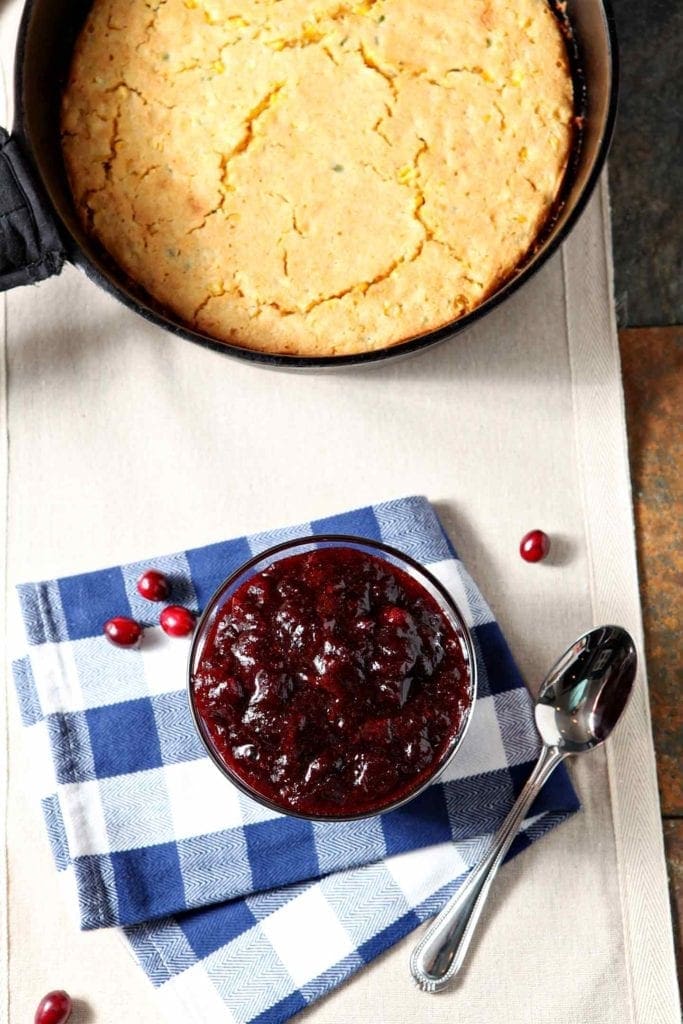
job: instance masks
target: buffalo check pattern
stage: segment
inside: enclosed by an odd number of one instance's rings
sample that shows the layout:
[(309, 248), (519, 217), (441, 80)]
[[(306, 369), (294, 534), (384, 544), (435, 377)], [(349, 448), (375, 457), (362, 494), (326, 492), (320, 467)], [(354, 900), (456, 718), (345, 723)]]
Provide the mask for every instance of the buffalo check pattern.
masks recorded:
[[(429, 502), (411, 496), (278, 531), (251, 535), (159, 558), (18, 588), (28, 652), (13, 665), (23, 723), (31, 730), (43, 791), (42, 806), (56, 865), (75, 885), (83, 929), (117, 925), (158, 992), (171, 1020), (239, 1024), (282, 1022), (344, 980), (436, 912), (469, 872), (522, 787), (538, 751), (530, 698), (492, 614), (453, 548)], [(342, 533), (385, 541), (425, 564), (451, 590), (473, 633), (480, 686), (470, 728), (456, 759), (439, 780), (403, 808), (368, 819), (346, 823), (309, 822), (279, 815), (253, 802), (224, 779), (206, 755), (194, 731), (185, 690), (187, 643), (165, 637), (154, 620), (160, 608), (139, 598), (134, 585), (140, 573), (152, 564), (172, 579), (172, 600), (200, 612), (223, 579), (251, 556), (282, 540), (314, 533)], [(562, 766), (542, 792), (510, 853), (514, 856), (576, 810), (579, 804)], [(143, 644), (133, 651), (113, 648), (102, 635), (102, 623), (114, 614), (130, 614), (146, 626)]]

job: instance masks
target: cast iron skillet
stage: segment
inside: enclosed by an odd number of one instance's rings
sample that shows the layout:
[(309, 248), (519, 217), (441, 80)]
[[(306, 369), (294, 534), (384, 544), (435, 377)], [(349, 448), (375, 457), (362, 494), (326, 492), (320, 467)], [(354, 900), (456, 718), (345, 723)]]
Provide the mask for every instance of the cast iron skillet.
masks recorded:
[(217, 341), (183, 324), (139, 289), (83, 231), (75, 212), (62, 160), (59, 127), (59, 103), (75, 40), (92, 0), (27, 0), (20, 27), (15, 64), (15, 121), (12, 136), (0, 128), (0, 290), (38, 281), (59, 272), (66, 260), (80, 267), (92, 280), (142, 316), (181, 337), (251, 362), (283, 367), (322, 367), (369, 363), (415, 352), (447, 339), (485, 315), (527, 281), (552, 254), (577, 221), (597, 181), (609, 147), (616, 109), (617, 81), (616, 38), (610, 0), (567, 0), (567, 14), (572, 31), (573, 70), (578, 111), (584, 120), (558, 209), (534, 252), (517, 274), (477, 309), (453, 323), (390, 348), (354, 355), (323, 357), (301, 357), (261, 353)]

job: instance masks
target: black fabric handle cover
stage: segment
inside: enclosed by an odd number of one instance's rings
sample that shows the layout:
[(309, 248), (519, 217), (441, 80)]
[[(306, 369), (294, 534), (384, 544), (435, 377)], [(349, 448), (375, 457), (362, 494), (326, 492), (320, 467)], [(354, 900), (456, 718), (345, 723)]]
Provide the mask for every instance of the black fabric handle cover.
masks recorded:
[(59, 273), (65, 260), (65, 252), (54, 221), (46, 202), (34, 185), (30, 168), (16, 140), (0, 127), (0, 292), (21, 285), (32, 284)]

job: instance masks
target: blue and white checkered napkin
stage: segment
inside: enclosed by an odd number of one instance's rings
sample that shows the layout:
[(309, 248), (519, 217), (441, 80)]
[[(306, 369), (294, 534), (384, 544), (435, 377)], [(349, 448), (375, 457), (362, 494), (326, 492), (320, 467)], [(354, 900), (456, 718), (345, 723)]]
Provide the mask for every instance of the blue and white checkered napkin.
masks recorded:
[[(45, 748), (42, 803), (57, 867), (75, 880), (83, 929), (119, 925), (174, 1020), (231, 1024), (283, 1021), (336, 985), (434, 913), (466, 875), (506, 813), (529, 772), (538, 749), (530, 699), (492, 614), (454, 551), (428, 501), (413, 496), (283, 530), (236, 539), (145, 562), (19, 587), (29, 653), (14, 665), (23, 723), (31, 729), (37, 759)], [(311, 822), (277, 815), (241, 794), (216, 770), (196, 736), (185, 693), (187, 643), (165, 637), (155, 621), (159, 609), (138, 597), (134, 581), (152, 564), (172, 577), (174, 600), (200, 611), (221, 581), (246, 559), (278, 541), (311, 533), (344, 533), (382, 540), (399, 548), (429, 567), (452, 592), (473, 631), (479, 671), (479, 694), (468, 735), (455, 761), (440, 780), (403, 808), (370, 819), (346, 823)], [(518, 852), (578, 809), (576, 796), (562, 767), (545, 788), (512, 851)], [(102, 623), (114, 614), (130, 614), (147, 626), (140, 650), (114, 649), (102, 636)]]

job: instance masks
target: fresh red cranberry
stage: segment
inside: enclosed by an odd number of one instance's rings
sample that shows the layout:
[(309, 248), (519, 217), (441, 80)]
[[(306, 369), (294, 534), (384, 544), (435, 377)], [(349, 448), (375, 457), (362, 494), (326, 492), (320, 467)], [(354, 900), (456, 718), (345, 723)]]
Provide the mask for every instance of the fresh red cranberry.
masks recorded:
[(525, 534), (520, 543), (520, 554), (523, 559), (528, 562), (537, 562), (545, 558), (549, 552), (550, 548), (550, 540), (547, 534), (538, 528)]
[(156, 570), (150, 569), (143, 573), (137, 581), (136, 586), (139, 594), (144, 598), (150, 601), (157, 602), (166, 600), (169, 593), (169, 584), (165, 575)]
[(167, 607), (161, 612), (160, 619), (160, 625), (166, 634), (173, 637), (184, 637), (188, 636), (193, 632), (195, 623), (194, 615), (187, 609), (181, 606), (172, 605)]
[(139, 640), (142, 633), (142, 629), (139, 623), (132, 619), (124, 616), (118, 616), (112, 618), (105, 623), (103, 628), (105, 635), (110, 642), (117, 646), (124, 647), (133, 647)]
[(48, 992), (41, 1000), (35, 1012), (34, 1024), (65, 1024), (71, 1014), (72, 1002), (67, 992), (62, 990)]

